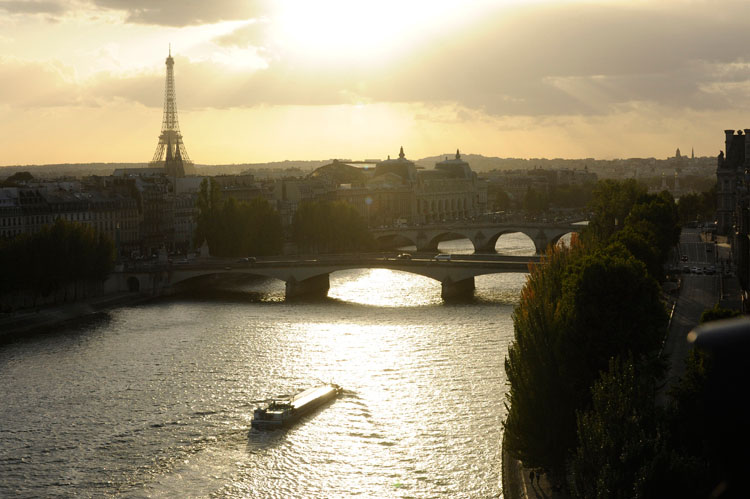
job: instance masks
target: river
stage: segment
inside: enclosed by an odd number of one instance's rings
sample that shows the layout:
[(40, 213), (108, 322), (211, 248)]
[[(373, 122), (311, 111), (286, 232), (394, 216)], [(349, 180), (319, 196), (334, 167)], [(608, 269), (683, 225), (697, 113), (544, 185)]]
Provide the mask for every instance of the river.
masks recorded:
[[(438, 282), (411, 274), (375, 269), (333, 273), (329, 298), (319, 302), (285, 303), (283, 283), (266, 279), (245, 283), (239, 291), (221, 299), (180, 297), (111, 311), (65, 325), (54, 332), (15, 340), (0, 346), (0, 497), (39, 497), (60, 496), (325, 498), (336, 497), (502, 497), (500, 450), (506, 381), (503, 362), (512, 334), (512, 313), (526, 274), (501, 274), (478, 277), (474, 301), (462, 304), (443, 304)], [(249, 429), (253, 408), (268, 398), (293, 393), (322, 380), (342, 384), (345, 392), (334, 402), (286, 430), (263, 432)], [(504, 253), (529, 254), (530, 241), (521, 235), (501, 237)], [(462, 251), (459, 242), (446, 250)]]

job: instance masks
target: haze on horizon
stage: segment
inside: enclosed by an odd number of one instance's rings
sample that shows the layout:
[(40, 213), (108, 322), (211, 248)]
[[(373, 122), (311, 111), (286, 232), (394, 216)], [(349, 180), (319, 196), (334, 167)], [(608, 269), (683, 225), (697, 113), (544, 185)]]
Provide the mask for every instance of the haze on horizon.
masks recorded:
[(396, 154), (401, 144), (411, 159), (454, 151), (504, 157), (561, 157), (565, 158), (668, 157), (677, 149), (702, 156), (715, 155), (723, 145), (723, 129), (750, 127), (750, 3), (742, 1), (672, 0), (547, 1), (479, 0), (471, 2), (431, 0), (361, 2), (349, 0), (221, 0), (206, 2), (199, 0), (0, 0), (0, 165), (81, 162), (146, 162), (152, 158), (161, 125), (166, 56), (171, 42), (181, 129), (192, 161), (205, 164), (278, 161), (286, 159), (379, 158)]

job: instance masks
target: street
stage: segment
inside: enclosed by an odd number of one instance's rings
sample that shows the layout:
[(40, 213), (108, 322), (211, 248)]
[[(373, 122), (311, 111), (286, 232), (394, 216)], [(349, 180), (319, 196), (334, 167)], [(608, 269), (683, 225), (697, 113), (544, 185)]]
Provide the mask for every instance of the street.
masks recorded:
[[(721, 300), (721, 281), (724, 268), (718, 262), (724, 255), (719, 256), (720, 250), (713, 242), (706, 243), (701, 240), (701, 233), (699, 229), (683, 229), (680, 240), (679, 254), (687, 256), (687, 261), (682, 261), (680, 266), (700, 269), (700, 273), (682, 273), (682, 282), (679, 296), (676, 302), (664, 350), (669, 362), (668, 374), (665, 389), (669, 388), (685, 371), (684, 361), (688, 354), (690, 347), (687, 341), (687, 334), (698, 324), (703, 311), (716, 305)], [(704, 269), (710, 269), (713, 265), (716, 269), (716, 274), (706, 275)]]

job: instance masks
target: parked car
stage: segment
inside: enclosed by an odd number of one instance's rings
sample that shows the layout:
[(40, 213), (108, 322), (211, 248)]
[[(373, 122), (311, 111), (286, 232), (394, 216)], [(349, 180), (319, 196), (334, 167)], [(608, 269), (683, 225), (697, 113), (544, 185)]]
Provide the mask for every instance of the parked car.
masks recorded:
[(439, 254), (432, 258), (436, 261), (450, 261), (451, 259), (451, 255), (449, 254)]

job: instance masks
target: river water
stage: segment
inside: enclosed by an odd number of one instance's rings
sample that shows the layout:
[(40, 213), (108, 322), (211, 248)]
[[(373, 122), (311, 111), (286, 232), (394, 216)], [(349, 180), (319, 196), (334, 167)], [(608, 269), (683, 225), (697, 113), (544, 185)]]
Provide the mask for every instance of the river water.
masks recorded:
[[(506, 385), (503, 362), (512, 334), (512, 313), (526, 274), (501, 274), (478, 277), (474, 301), (462, 304), (443, 304), (438, 283), (420, 276), (386, 270), (357, 270), (332, 274), (329, 299), (311, 303), (285, 303), (283, 283), (271, 280), (250, 281), (228, 298), (216, 299), (181, 297), (107, 312), (57, 328), (56, 334), (39, 334), (0, 345), (0, 497), (43, 497), (54, 496), (328, 498), (337, 497), (502, 497), (500, 449)], [(249, 429), (253, 408), (269, 397), (292, 394), (320, 381), (333, 381), (345, 387), (342, 396), (289, 429), (263, 432)], [(529, 254), (529, 241), (523, 236), (501, 237), (504, 253)]]

